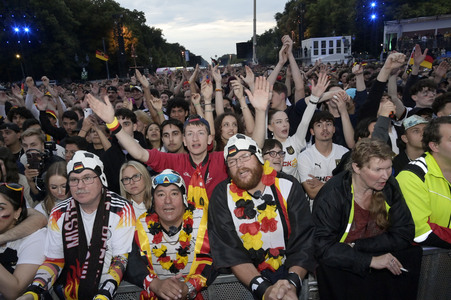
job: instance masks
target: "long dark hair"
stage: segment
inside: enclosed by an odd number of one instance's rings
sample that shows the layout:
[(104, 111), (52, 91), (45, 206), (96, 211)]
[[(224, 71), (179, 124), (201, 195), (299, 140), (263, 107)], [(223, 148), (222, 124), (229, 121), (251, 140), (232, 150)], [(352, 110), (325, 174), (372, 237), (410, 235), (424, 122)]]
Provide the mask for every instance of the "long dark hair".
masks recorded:
[(0, 174), (1, 176), (0, 181), (3, 182), (8, 182), (19, 183), (19, 176), (18, 167), (13, 155), (11, 151), (6, 147), (0, 147), (0, 160), (2, 160), (5, 166), (6, 174)]
[(223, 151), (225, 146), (227, 145), (223, 141), (221, 135), (222, 123), (223, 119), (227, 116), (231, 116), (235, 118), (237, 122), (238, 129), (237, 133), (244, 133), (244, 127), (238, 116), (235, 113), (231, 112), (224, 112), (224, 113), (216, 117), (214, 124), (215, 128), (215, 135), (216, 151)]

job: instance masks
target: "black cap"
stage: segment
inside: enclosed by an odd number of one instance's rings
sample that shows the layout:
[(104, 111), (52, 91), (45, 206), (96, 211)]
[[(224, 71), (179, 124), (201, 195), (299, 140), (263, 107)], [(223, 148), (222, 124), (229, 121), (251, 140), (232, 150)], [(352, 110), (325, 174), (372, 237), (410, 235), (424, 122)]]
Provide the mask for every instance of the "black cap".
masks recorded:
[(21, 132), (20, 131), (20, 129), (18, 125), (14, 123), (5, 123), (0, 125), (0, 130), (7, 129), (9, 129), (15, 131), (17, 133)]
[(107, 89), (107, 92), (112, 91), (117, 92), (117, 88), (113, 86), (109, 86)]

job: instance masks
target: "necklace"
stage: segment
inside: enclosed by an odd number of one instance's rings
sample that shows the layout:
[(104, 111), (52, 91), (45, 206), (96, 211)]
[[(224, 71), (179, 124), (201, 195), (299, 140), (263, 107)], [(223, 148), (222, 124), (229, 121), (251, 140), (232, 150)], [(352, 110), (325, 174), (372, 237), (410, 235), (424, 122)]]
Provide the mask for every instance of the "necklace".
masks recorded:
[[(190, 249), (193, 227), (193, 217), (194, 203), (189, 201), (188, 202), (188, 208), (186, 208), (183, 218), (182, 228), (179, 233), (177, 241), (173, 242), (168, 242), (164, 236), (163, 229), (158, 216), (155, 212), (151, 213), (146, 217), (146, 221), (149, 231), (153, 236), (152, 244), (156, 245), (152, 248), (152, 253), (158, 258), (157, 260), (164, 269), (168, 270), (172, 273), (176, 274), (185, 268), (188, 262), (188, 254), (190, 253)], [(180, 245), (177, 249), (176, 258), (174, 259), (167, 255), (167, 248), (165, 245), (157, 246), (162, 243), (162, 238), (171, 245), (176, 245), (178, 242)]]

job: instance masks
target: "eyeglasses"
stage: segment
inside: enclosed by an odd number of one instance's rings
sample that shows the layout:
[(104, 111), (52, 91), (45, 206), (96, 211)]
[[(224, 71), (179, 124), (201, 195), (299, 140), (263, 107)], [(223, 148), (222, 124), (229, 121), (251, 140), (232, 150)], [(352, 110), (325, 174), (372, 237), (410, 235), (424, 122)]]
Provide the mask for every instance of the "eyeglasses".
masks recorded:
[(78, 186), (79, 182), (81, 181), (86, 185), (94, 184), (93, 183), (95, 178), (97, 178), (100, 176), (86, 176), (80, 179), (78, 178), (69, 178), (69, 186), (73, 187)]
[(269, 151), (263, 154), (265, 155), (269, 154), (271, 156), (269, 157), (276, 158), (274, 157), (278, 156), (282, 158), (285, 156), (286, 152), (284, 151)]
[(237, 158), (232, 158), (228, 159), (227, 163), (228, 167), (232, 167), (236, 165), (237, 165), (238, 161), (242, 162), (246, 162), (250, 160), (252, 155), (254, 155), (251, 153), (247, 153)]
[(131, 181), (136, 182), (140, 181), (142, 177), (142, 174), (138, 173), (139, 174), (136, 174), (131, 177), (125, 177), (121, 179), (121, 182), (125, 185), (127, 185), (131, 183)]

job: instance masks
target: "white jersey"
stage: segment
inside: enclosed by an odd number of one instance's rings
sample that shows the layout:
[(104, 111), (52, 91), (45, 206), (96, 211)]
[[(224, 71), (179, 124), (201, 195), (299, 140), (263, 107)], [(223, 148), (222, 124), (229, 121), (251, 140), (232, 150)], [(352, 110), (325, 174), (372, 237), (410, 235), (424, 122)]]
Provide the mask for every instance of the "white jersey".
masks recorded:
[(300, 174), (301, 182), (302, 183), (311, 178), (309, 175), (310, 174), (314, 176), (322, 182), (328, 181), (332, 176), (332, 172), (340, 161), (342, 156), (350, 150), (338, 144), (332, 144), (332, 150), (330, 154), (326, 157), (321, 154), (316, 147), (314, 143), (312, 146), (308, 148), (304, 151), (298, 156), (298, 170)]

